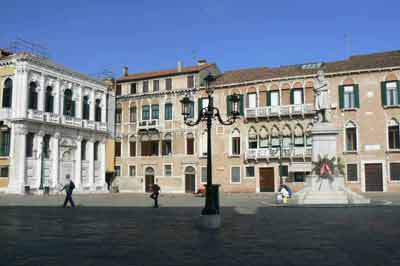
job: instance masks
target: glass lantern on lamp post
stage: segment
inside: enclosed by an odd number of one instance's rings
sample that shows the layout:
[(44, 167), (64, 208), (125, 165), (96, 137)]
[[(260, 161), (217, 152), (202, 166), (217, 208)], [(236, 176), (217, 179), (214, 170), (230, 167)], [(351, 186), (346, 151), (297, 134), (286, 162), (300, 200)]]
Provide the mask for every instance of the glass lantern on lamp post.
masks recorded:
[(197, 126), (201, 121), (205, 121), (207, 126), (207, 180), (205, 198), (205, 206), (202, 211), (202, 215), (219, 215), (219, 185), (212, 184), (212, 143), (211, 136), (212, 122), (215, 118), (223, 125), (232, 125), (239, 116), (239, 105), (240, 97), (236, 94), (230, 95), (228, 103), (231, 107), (231, 111), (227, 120), (223, 120), (217, 107), (214, 107), (212, 94), (214, 93), (209, 83), (213, 80), (213, 76), (209, 75), (205, 78), (205, 85), (208, 101), (208, 106), (201, 109), (198, 115), (197, 120), (191, 121), (188, 119), (191, 111), (191, 107), (195, 102), (186, 95), (181, 99), (182, 109), (182, 114), (184, 118), (184, 123), (189, 126)]

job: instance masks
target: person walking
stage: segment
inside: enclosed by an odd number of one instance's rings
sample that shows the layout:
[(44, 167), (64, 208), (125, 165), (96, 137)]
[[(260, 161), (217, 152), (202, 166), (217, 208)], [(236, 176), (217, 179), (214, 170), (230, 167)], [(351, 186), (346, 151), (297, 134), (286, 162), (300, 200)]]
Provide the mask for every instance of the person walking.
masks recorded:
[(74, 209), (75, 205), (74, 202), (72, 198), (72, 194), (74, 189), (75, 189), (75, 185), (73, 181), (70, 179), (70, 175), (66, 175), (67, 182), (64, 186), (60, 191), (60, 192), (64, 190), (66, 191), (66, 197), (63, 206), (64, 209), (67, 205), (68, 201), (70, 202), (72, 208), (73, 207)]
[(160, 188), (157, 184), (153, 184), (152, 189), (152, 194), (150, 196), (154, 201), (154, 206), (152, 207), (157, 208), (159, 207), (158, 204), (158, 199)]

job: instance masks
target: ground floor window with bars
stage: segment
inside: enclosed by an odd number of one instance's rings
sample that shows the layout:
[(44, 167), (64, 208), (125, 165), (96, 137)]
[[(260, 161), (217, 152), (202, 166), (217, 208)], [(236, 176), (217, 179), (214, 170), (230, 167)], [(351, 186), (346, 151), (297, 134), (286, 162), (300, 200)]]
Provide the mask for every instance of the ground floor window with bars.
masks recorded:
[(8, 177), (9, 175), (9, 167), (7, 166), (1, 166), (0, 169), (0, 177)]
[(347, 164), (347, 181), (358, 181), (358, 165), (356, 164)]
[(400, 181), (400, 163), (390, 163), (390, 180), (395, 181)]

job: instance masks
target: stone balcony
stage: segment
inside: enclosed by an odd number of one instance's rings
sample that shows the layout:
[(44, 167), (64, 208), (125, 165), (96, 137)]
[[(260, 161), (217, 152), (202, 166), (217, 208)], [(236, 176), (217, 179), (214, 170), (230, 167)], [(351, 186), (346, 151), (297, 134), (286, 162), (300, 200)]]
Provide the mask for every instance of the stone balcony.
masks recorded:
[(44, 121), (44, 112), (43, 112), (39, 110), (37, 110), (29, 109), (27, 112), (27, 118), (31, 120), (40, 121)]
[(137, 127), (138, 130), (144, 130), (155, 129), (159, 129), (160, 126), (159, 121), (160, 120), (154, 119), (152, 120), (144, 120), (140, 121)]
[(95, 122), (90, 120), (83, 120), (82, 123), (83, 123), (83, 127), (87, 129), (91, 129), (94, 130), (95, 128)]
[[(248, 149), (245, 153), (245, 160), (267, 160), (283, 158), (288, 159), (296, 159), (294, 158), (303, 159), (312, 158), (312, 147), (297, 147), (281, 148), (283, 149), (277, 148), (268, 148), (252, 149)], [(282, 150), (282, 154), (280, 154), (281, 152)]]
[(249, 119), (254, 118), (265, 118), (276, 117), (289, 116), (289, 117), (293, 116), (298, 115), (302, 116), (315, 114), (315, 109), (313, 104), (302, 104), (298, 105), (286, 105), (270, 106), (251, 108), (245, 108), (245, 118)]
[(61, 123), (62, 125), (76, 127), (82, 127), (82, 121), (81, 119), (70, 116), (62, 116)]
[(0, 120), (2, 120), (11, 119), (12, 115), (12, 109), (10, 108), (0, 108)]

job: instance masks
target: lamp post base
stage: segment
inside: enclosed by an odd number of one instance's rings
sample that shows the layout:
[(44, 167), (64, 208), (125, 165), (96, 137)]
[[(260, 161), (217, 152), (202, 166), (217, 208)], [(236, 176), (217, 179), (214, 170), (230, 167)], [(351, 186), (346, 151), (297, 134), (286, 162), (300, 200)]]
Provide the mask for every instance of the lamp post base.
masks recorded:
[(212, 185), (205, 185), (205, 207), (202, 211), (201, 215), (215, 215), (219, 214), (219, 185), (214, 184)]
[(218, 229), (221, 225), (221, 218), (219, 214), (210, 214), (208, 215), (201, 215), (199, 221), (199, 226), (204, 229)]

